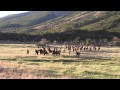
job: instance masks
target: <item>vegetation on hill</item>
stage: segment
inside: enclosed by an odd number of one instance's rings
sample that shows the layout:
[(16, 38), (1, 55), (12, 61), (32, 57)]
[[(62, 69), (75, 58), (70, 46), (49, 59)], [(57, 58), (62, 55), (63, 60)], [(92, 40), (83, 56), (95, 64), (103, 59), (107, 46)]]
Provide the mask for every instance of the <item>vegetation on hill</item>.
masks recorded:
[[(30, 12), (24, 13), (16, 15), (13, 15), (6, 17), (0, 19), (0, 27), (1, 35), (0, 40), (6, 40), (11, 39), (9, 40), (30, 41), (38, 41), (42, 39), (43, 38), (49, 39), (51, 41), (57, 40), (60, 42), (68, 41), (72, 41), (79, 37), (79, 43), (81, 39), (83, 41), (84, 41), (88, 39), (96, 40), (97, 41), (106, 39), (109, 41), (110, 41), (115, 37), (117, 37), (120, 41), (120, 22), (119, 24), (120, 18), (120, 12), (118, 11), (32, 11)], [(7, 36), (7, 37), (4, 36), (8, 35)]]
[(23, 32), (30, 29), (31, 28), (35, 25), (38, 24), (45, 22), (51, 19), (53, 19), (60, 16), (64, 15), (64, 14), (68, 12), (64, 12), (61, 14), (60, 12), (60, 15), (56, 14), (55, 12), (49, 11), (30, 11), (32, 12), (21, 13), (23, 14), (11, 15), (7, 17), (1, 18), (0, 19), (0, 31), (3, 32), (8, 32), (8, 33), (10, 32), (15, 33), (19, 32)]

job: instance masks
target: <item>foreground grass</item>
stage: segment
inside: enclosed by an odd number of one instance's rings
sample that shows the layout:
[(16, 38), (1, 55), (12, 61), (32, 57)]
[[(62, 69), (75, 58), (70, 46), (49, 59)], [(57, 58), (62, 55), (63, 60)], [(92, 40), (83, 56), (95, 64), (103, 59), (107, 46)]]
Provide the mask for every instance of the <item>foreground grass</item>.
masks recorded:
[[(38, 56), (34, 54), (34, 50), (37, 48), (33, 45), (23, 44), (13, 44), (15, 45), (10, 44), (6, 45), (7, 44), (4, 44), (0, 45), (1, 50), (0, 55), (0, 78), (3, 79), (119, 79), (120, 77), (120, 48), (116, 47), (117, 48), (102, 48), (101, 51), (92, 52), (86, 51), (88, 52), (81, 52), (81, 54), (80, 58), (77, 58), (74, 54), (68, 55), (68, 52), (59, 56), (54, 57), (51, 55), (46, 56), (42, 55), (38, 55)], [(28, 49), (30, 50), (30, 54), (28, 55), (26, 54), (26, 50)]]

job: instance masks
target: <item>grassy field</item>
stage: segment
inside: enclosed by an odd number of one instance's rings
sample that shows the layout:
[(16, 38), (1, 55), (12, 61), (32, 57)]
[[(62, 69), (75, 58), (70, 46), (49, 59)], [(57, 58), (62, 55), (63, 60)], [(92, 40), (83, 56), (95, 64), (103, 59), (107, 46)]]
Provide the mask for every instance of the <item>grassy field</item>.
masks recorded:
[[(31, 44), (0, 44), (0, 79), (120, 79), (120, 48), (118, 47), (114, 47), (109, 48), (101, 47), (101, 50), (99, 51), (95, 51), (89, 52), (91, 51), (85, 51), (87, 52), (81, 51), (80, 59), (75, 56), (75, 53), (71, 53), (71, 55), (67, 54), (69, 53), (67, 52), (59, 56), (55, 56), (55, 57), (50, 54), (51, 55), (35, 55), (35, 49), (37, 49), (35, 45)], [(26, 55), (26, 50), (29, 49), (31, 53), (27, 54)]]

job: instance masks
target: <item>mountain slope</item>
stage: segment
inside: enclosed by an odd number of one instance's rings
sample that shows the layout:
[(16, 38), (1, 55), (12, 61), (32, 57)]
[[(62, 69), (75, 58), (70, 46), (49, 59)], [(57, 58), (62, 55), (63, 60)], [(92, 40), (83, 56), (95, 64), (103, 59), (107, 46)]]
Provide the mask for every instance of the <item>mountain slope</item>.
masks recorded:
[[(30, 11), (30, 12), (14, 15), (13, 15), (6, 17), (0, 19), (0, 31), (6, 33), (11, 33), (21, 34), (19, 38), (19, 40), (21, 40), (20, 38), (21, 36), (23, 41), (25, 37), (25, 41), (26, 40), (38, 40), (38, 42), (40, 38), (46, 38), (52, 40), (67, 41), (65, 40), (70, 41), (75, 39), (78, 37), (80, 37), (80, 39), (84, 40), (88, 38), (95, 39), (103, 39), (108, 38), (106, 39), (111, 39), (115, 36), (119, 37), (120, 39), (120, 11)], [(26, 35), (34, 35), (35, 39), (34, 38), (30, 39), (29, 38), (27, 39), (28, 36), (25, 36)], [(24, 37), (22, 37), (22, 34), (26, 34), (24, 35), (23, 35)], [(14, 39), (13, 37), (12, 39)]]
[(3, 32), (23, 33), (38, 34), (38, 33), (41, 34), (59, 32), (63, 32), (67, 30), (74, 29), (90, 30), (93, 31), (100, 30), (104, 30), (113, 31), (113, 27), (115, 31), (119, 32), (120, 31), (116, 29), (119, 28), (119, 23), (120, 15), (119, 17), (120, 12), (118, 11), (30, 11), (25, 13), (8, 16), (9, 17), (0, 18), (0, 31)]
[(67, 13), (68, 13), (68, 11), (64, 12), (65, 11), (62, 11), (58, 13), (54, 11), (31, 11), (29, 12), (28, 12), (20, 14), (12, 15), (2, 18), (0, 18), (0, 31), (3, 32), (19, 32), (21, 30), (28, 30), (26, 29), (30, 28), (35, 25), (38, 24), (42, 23), (51, 19), (53, 19), (63, 15)]
[(111, 28), (116, 28), (116, 30), (114, 30), (119, 32), (119, 30), (117, 30), (117, 29), (119, 25), (119, 21), (120, 17), (119, 16), (120, 12), (114, 11), (110, 12), (112, 11), (75, 11), (77, 12), (73, 12), (63, 17), (55, 19), (50, 22), (51, 21), (43, 23), (39, 25), (34, 28), (29, 32), (38, 33), (44, 33), (42, 34), (48, 33), (63, 32), (69, 30), (73, 30), (77, 29), (84, 30), (89, 30), (93, 31), (100, 30), (105, 30), (110, 31), (113, 29)]

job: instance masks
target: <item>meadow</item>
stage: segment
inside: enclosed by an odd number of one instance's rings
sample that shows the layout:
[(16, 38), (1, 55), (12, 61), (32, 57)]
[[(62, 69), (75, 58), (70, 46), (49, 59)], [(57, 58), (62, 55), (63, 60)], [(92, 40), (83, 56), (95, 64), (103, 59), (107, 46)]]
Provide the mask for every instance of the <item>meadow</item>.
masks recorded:
[[(75, 53), (71, 53), (71, 55), (68, 54), (68, 50), (66, 53), (63, 53), (59, 56), (54, 56), (50, 54), (48, 55), (36, 55), (35, 52), (36, 46), (33, 44), (0, 44), (0, 79), (120, 79), (120, 47), (101, 47), (101, 50), (99, 51), (81, 51), (80, 54), (80, 58), (76, 57)], [(26, 54), (26, 50), (29, 49), (30, 53), (28, 54)]]

